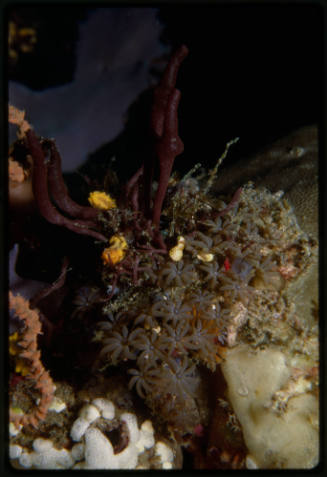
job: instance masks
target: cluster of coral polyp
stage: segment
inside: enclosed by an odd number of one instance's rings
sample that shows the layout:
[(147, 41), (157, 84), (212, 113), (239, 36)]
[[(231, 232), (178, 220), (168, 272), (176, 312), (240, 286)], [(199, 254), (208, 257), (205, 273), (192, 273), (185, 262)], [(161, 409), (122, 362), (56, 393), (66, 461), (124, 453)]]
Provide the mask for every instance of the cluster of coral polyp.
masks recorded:
[[(254, 314), (265, 316), (265, 320), (276, 322), (276, 304), (280, 302), (282, 291), (290, 280), (289, 274), (285, 276), (285, 267), (293, 268), (293, 277), (303, 270), (309, 256), (307, 239), (300, 230), (281, 193), (271, 194), (268, 190), (254, 188), (252, 184), (246, 185), (229, 203), (202, 193), (207, 184), (187, 179), (179, 182), (178, 188), (164, 212), (168, 223), (174, 222), (175, 231), (169, 238), (169, 229), (163, 231), (167, 243), (171, 244), (169, 255), (162, 257), (148, 275), (144, 275), (142, 287), (122, 288), (116, 298), (103, 308), (108, 319), (99, 324), (101, 330), (96, 336), (103, 346), (101, 356), (104, 363), (123, 367), (130, 376), (130, 384), (152, 409), (175, 429), (182, 433), (194, 431), (195, 425), (201, 423), (202, 418), (198, 403), (201, 396), (201, 364), (214, 371), (223, 358), (225, 347), (236, 345), (238, 333)], [(187, 198), (190, 206), (184, 213), (173, 217), (173, 210), (178, 207), (178, 202)], [(287, 306), (279, 307), (278, 322), (286, 321)], [(179, 244), (183, 245), (182, 254), (175, 255)], [(290, 251), (294, 252), (290, 261)]]
[[(283, 291), (290, 281), (304, 269), (310, 256), (310, 243), (298, 226), (289, 206), (280, 193), (274, 194), (247, 184), (224, 197), (209, 195), (218, 167), (195, 176), (196, 168), (180, 179), (171, 174), (174, 158), (184, 150), (178, 134), (177, 110), (180, 94), (175, 87), (177, 71), (187, 52), (186, 47), (180, 47), (171, 58), (160, 84), (154, 90), (150, 124), (149, 155), (116, 197), (106, 189), (91, 191), (89, 198), (90, 206), (80, 206), (71, 200), (61, 174), (59, 153), (53, 141), (38, 138), (21, 113), (13, 108), (10, 112), (10, 121), (20, 127), (20, 143), (34, 166), (28, 172), (12, 158), (10, 164), (12, 187), (24, 181), (25, 175), (31, 177), (33, 198), (36, 210), (45, 221), (61, 229), (67, 229), (77, 243), (81, 234), (87, 236), (98, 258), (93, 270), (87, 269), (88, 279), (80, 282), (79, 269), (74, 261), (73, 248), (63, 250), (63, 264), (59, 278), (30, 300), (29, 309), (33, 309), (56, 290), (67, 287), (69, 296), (76, 298), (61, 308), (62, 316), (69, 318), (72, 327), (82, 335), (84, 327), (94, 333), (88, 344), (98, 343), (99, 353), (92, 368), (98, 372), (110, 372), (111, 366), (118, 366), (128, 379), (130, 388), (135, 390), (160, 420), (166, 423), (180, 437), (205, 424), (205, 373), (213, 372), (223, 359), (226, 348), (235, 345), (241, 332), (256, 346), (265, 339), (251, 323), (260, 315), (262, 323), (290, 324), (288, 305), (283, 298)], [(55, 322), (56, 340), (67, 339), (65, 319), (61, 324)], [(70, 332), (67, 353), (78, 339), (77, 332)], [(69, 263), (71, 274), (76, 276), (76, 284), (65, 283)], [(157, 183), (153, 182), (156, 160), (160, 166)], [(98, 305), (92, 317), (92, 305)]]

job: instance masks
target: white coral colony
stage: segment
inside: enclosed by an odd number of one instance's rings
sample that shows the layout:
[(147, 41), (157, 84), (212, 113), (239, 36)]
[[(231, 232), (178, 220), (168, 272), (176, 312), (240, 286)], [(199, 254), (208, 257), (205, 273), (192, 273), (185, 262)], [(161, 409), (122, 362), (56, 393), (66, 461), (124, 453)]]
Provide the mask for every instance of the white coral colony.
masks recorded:
[(140, 463), (139, 458), (147, 450), (152, 449), (160, 468), (171, 468), (174, 457), (172, 449), (165, 443), (155, 440), (153, 427), (151, 420), (145, 420), (139, 428), (136, 415), (127, 411), (119, 416), (119, 422), (125, 426), (127, 436), (126, 445), (122, 450), (117, 452), (109, 438), (97, 425), (100, 420), (111, 421), (115, 418), (115, 408), (112, 402), (104, 398), (98, 398), (83, 406), (72, 426), (70, 436), (73, 444), (71, 450), (65, 448), (56, 449), (51, 439), (38, 438), (34, 440), (32, 453), (18, 445), (10, 445), (10, 457), (17, 460), (22, 467), (34, 469), (124, 469), (149, 468)]

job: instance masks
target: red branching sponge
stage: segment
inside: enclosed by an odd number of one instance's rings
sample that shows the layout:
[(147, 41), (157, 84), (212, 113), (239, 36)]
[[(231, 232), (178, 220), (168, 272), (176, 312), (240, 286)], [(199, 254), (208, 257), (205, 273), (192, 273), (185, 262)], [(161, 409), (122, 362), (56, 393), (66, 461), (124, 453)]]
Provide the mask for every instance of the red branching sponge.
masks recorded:
[[(40, 213), (48, 222), (65, 227), (77, 233), (91, 236), (99, 240), (107, 241), (101, 233), (90, 229), (90, 222), (80, 219), (70, 219), (61, 214), (53, 205), (50, 200), (48, 178), (48, 163), (39, 140), (33, 130), (31, 129), (26, 132), (26, 142), (33, 159), (33, 190), (38, 209)], [(67, 189), (63, 187), (62, 181), (58, 181), (58, 175), (57, 167), (52, 165), (51, 173), (55, 173), (55, 178), (50, 184), (50, 188), (57, 198), (61, 197), (60, 204), (67, 211), (71, 210), (71, 200), (64, 201), (66, 195), (68, 198)], [(52, 161), (54, 155), (57, 156), (57, 151), (52, 147)], [(81, 216), (80, 209), (77, 215)], [(59, 187), (58, 191), (55, 190)], [(56, 159), (58, 163), (58, 157)]]
[(54, 395), (55, 388), (52, 380), (49, 374), (44, 368), (40, 358), (40, 351), (38, 350), (37, 337), (41, 332), (41, 325), (37, 311), (31, 309), (28, 301), (19, 295), (15, 296), (9, 291), (9, 308), (25, 323), (25, 329), (22, 340), (17, 343), (22, 350), (19, 356), (28, 362), (30, 371), (24, 378), (35, 382), (35, 388), (39, 390), (40, 394), (40, 399), (38, 404), (28, 414), (22, 415), (18, 415), (11, 411), (10, 414), (10, 421), (17, 425), (31, 425), (37, 428), (39, 421), (44, 420)]
[[(32, 129), (30, 124), (24, 118), (26, 113), (10, 105), (9, 108), (9, 122), (19, 127), (19, 137), (24, 138), (28, 151), (33, 159), (32, 178), (33, 193), (36, 205), (41, 215), (49, 222), (56, 225), (63, 226), (76, 233), (91, 236), (100, 241), (107, 241), (106, 237), (99, 232), (92, 229), (96, 228), (96, 220), (98, 216), (98, 211), (91, 207), (81, 206), (73, 201), (69, 196), (67, 188), (62, 177), (61, 164), (61, 159), (54, 142), (49, 140), (41, 142), (40, 140)], [(50, 147), (50, 158), (47, 158), (44, 150), (44, 146)], [(53, 200), (60, 210), (59, 210), (52, 204), (51, 199)], [(61, 211), (73, 217), (69, 218), (62, 214)]]
[[(178, 117), (177, 112), (180, 99), (180, 91), (175, 88), (176, 81), (179, 68), (182, 62), (188, 53), (188, 49), (185, 45), (181, 45), (174, 53), (170, 59), (159, 84), (154, 88), (150, 121), (150, 132), (152, 136), (152, 145), (153, 149), (152, 153), (145, 157), (144, 162), (128, 182), (125, 188), (125, 198), (130, 201), (133, 210), (137, 211), (141, 208), (144, 215), (147, 219), (150, 219), (156, 230), (156, 242), (163, 248), (165, 248), (163, 241), (160, 237), (159, 230), (159, 224), (163, 203), (165, 197), (172, 168), (176, 156), (182, 153), (184, 149), (184, 145), (178, 134)], [(159, 174), (158, 187), (154, 201), (152, 211), (151, 210), (152, 181), (154, 173), (155, 160), (159, 160)], [(139, 189), (141, 181), (143, 185), (143, 201), (139, 205)]]
[(173, 55), (170, 60), (163, 76), (159, 84), (155, 89), (151, 117), (151, 128), (157, 140), (155, 148), (159, 163), (160, 171), (158, 188), (154, 203), (152, 221), (156, 228), (158, 229), (162, 207), (175, 157), (183, 152), (184, 148), (183, 142), (178, 135), (178, 122), (177, 111), (180, 99), (180, 91), (175, 88), (177, 74), (181, 63), (188, 54), (188, 48), (183, 44)]
[(70, 198), (66, 185), (63, 179), (61, 167), (61, 157), (53, 141), (50, 141), (50, 161), (48, 167), (49, 175), (48, 180), (49, 190), (52, 197), (55, 202), (60, 209), (70, 215), (70, 216), (82, 219), (90, 220), (90, 226), (96, 225), (91, 221), (97, 218), (98, 210), (92, 207), (86, 206), (82, 206), (78, 204)]

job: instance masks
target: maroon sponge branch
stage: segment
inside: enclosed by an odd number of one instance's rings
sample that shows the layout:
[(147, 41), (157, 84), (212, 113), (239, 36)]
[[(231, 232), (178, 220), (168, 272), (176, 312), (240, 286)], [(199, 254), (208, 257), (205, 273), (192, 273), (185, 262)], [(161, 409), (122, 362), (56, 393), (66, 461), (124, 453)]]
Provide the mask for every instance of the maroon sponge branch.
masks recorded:
[(144, 166), (142, 165), (129, 180), (126, 185), (125, 188), (125, 193), (127, 197), (129, 196), (131, 191), (137, 183), (140, 177), (143, 173)]
[(125, 199), (131, 202), (132, 209), (135, 211), (139, 211), (139, 180), (142, 175), (144, 171), (144, 164), (142, 164), (142, 165), (129, 180), (125, 186), (124, 189), (124, 193)]
[(228, 212), (234, 207), (236, 206), (239, 201), (242, 191), (243, 190), (242, 187), (239, 187), (235, 192), (231, 200), (227, 206), (222, 210), (213, 214), (213, 216), (215, 219), (226, 214)]
[[(140, 211), (146, 219), (150, 220), (154, 228), (152, 234), (157, 244), (162, 248), (166, 248), (159, 230), (160, 217), (175, 157), (183, 152), (184, 146), (178, 134), (178, 117), (177, 112), (180, 99), (180, 92), (175, 87), (179, 67), (188, 53), (188, 48), (184, 44), (174, 52), (169, 61), (162, 78), (158, 85), (154, 88), (150, 118), (151, 147), (148, 148), (148, 152), (141, 167), (135, 173), (127, 183), (124, 189), (125, 200), (129, 202), (134, 212)], [(159, 163), (159, 175), (157, 191), (152, 205), (152, 182), (154, 174), (154, 170), (156, 159)]]
[(68, 257), (64, 257), (63, 262), (61, 267), (61, 271), (59, 276), (54, 282), (47, 286), (42, 289), (33, 296), (30, 300), (30, 308), (33, 309), (37, 306), (39, 302), (49, 295), (63, 286), (65, 282), (69, 264), (69, 260)]
[(181, 63), (188, 54), (188, 48), (183, 45), (175, 51), (170, 60), (159, 84), (154, 91), (153, 105), (151, 115), (151, 129), (156, 139), (155, 149), (156, 155), (159, 161), (159, 180), (158, 187), (153, 206), (152, 219), (152, 223), (158, 231), (163, 203), (167, 189), (169, 180), (175, 157), (183, 152), (184, 147), (182, 142), (178, 135), (178, 119), (177, 112), (180, 99), (180, 92), (175, 87), (179, 67)]
[(164, 128), (162, 136), (158, 141), (156, 145), (156, 151), (159, 162), (160, 171), (158, 188), (154, 202), (152, 222), (156, 228), (158, 228), (161, 214), (162, 207), (165, 196), (175, 157), (183, 152), (184, 146), (178, 135), (178, 128), (177, 111), (180, 98), (180, 91), (175, 89), (171, 94), (167, 105), (164, 124)]
[(75, 218), (87, 219), (96, 219), (98, 215), (98, 211), (92, 207), (82, 206), (73, 201), (68, 194), (68, 191), (63, 179), (61, 167), (61, 157), (53, 141), (50, 141), (50, 160), (48, 166), (48, 178), (49, 190), (52, 198), (60, 209)]
[(89, 228), (90, 223), (79, 219), (74, 220), (68, 218), (63, 215), (55, 208), (50, 199), (48, 187), (48, 163), (41, 145), (34, 131), (30, 129), (26, 134), (26, 140), (28, 149), (33, 159), (33, 168), (32, 181), (33, 191), (37, 207), (41, 215), (49, 222), (59, 226), (63, 226), (72, 231), (79, 234), (88, 235), (105, 242), (107, 238), (100, 233)]
[(165, 113), (169, 98), (175, 87), (178, 71), (182, 62), (188, 54), (188, 48), (184, 45), (183, 45), (177, 49), (171, 57), (162, 77), (158, 85), (154, 90), (153, 105), (151, 115), (151, 129), (157, 137), (161, 137), (163, 132), (165, 116)]

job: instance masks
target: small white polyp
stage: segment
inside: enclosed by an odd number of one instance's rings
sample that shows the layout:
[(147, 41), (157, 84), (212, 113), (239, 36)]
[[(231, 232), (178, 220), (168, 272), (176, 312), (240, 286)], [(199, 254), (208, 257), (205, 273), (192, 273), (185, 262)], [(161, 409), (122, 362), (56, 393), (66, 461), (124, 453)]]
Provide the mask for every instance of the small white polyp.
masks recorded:
[(112, 402), (106, 399), (102, 398), (97, 398), (92, 401), (92, 405), (96, 406), (101, 413), (101, 416), (106, 419), (111, 420), (114, 418), (115, 414), (115, 410), (114, 406)]

